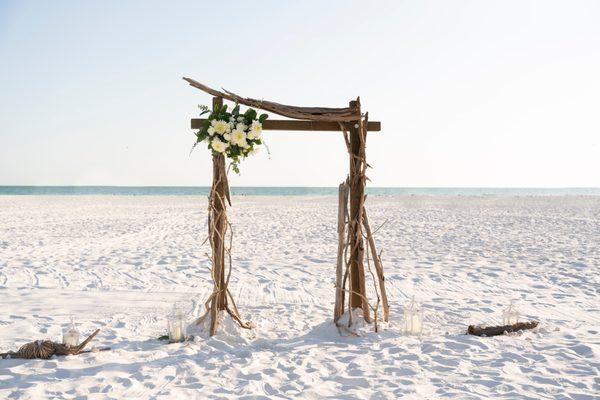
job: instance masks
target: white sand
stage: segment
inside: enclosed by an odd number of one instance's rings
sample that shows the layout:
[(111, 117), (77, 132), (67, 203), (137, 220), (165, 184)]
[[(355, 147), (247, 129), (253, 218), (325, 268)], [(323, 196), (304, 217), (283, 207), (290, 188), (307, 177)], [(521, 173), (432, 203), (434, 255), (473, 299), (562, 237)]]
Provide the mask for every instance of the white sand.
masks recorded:
[[(0, 398), (165, 398), (249, 397), (360, 398), (482, 398), (577, 399), (596, 398), (600, 390), (600, 198), (439, 198), (425, 197), (369, 198), (367, 204), (373, 226), (390, 219), (377, 235), (386, 271), (392, 321), (386, 330), (356, 338), (342, 338), (331, 324), (336, 246), (335, 222), (337, 203), (333, 197), (235, 197), (231, 217), (235, 230), (233, 292), (243, 315), (258, 325), (251, 335), (240, 338), (222, 334), (210, 340), (166, 345), (154, 339), (164, 332), (166, 314), (175, 300), (185, 301), (197, 314), (210, 289), (206, 247), (198, 247), (206, 232), (204, 197), (123, 197), (101, 196), (55, 197), (0, 197), (0, 350), (7, 351), (35, 338), (60, 339), (61, 328), (73, 313), (86, 334), (98, 327), (102, 329), (94, 344), (113, 347), (113, 351), (44, 361), (0, 360)], [(463, 335), (468, 323), (496, 324), (511, 297), (526, 318), (540, 319), (541, 329), (516, 336), (480, 338)], [(413, 294), (424, 304), (426, 329), (421, 338), (400, 334), (402, 306)]]

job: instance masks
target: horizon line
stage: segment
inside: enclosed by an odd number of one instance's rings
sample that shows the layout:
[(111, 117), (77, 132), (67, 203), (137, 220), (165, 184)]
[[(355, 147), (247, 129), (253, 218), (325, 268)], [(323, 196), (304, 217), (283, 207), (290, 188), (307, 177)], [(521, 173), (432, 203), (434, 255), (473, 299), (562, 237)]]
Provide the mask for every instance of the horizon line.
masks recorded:
[[(600, 186), (366, 186), (369, 188), (395, 189), (600, 189)], [(210, 185), (120, 185), (32, 185), (13, 185), (15, 184), (4, 185), (0, 184), (0, 187), (36, 187), (65, 188), (69, 187), (104, 188), (108, 188), (112, 187), (117, 188), (210, 188)], [(338, 186), (299, 186), (295, 185), (285, 186), (239, 186), (237, 185), (230, 188), (335, 188)]]

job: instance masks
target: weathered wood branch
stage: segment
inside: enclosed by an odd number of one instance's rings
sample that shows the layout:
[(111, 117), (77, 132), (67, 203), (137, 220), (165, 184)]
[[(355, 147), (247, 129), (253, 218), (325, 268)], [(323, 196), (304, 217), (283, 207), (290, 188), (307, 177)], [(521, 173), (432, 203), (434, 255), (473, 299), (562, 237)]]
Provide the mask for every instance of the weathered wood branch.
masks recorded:
[(497, 326), (487, 327), (483, 327), (471, 325), (468, 327), (467, 334), (478, 336), (482, 336), (486, 337), (502, 335), (506, 333), (517, 332), (523, 330), (527, 330), (536, 328), (539, 324), (539, 321), (532, 321), (528, 322), (521, 322), (511, 325)]
[(283, 116), (302, 120), (319, 121), (358, 121), (361, 117), (360, 108), (352, 105), (347, 108), (309, 107), (301, 107), (282, 104), (270, 101), (242, 97), (232, 92), (226, 90), (220, 91), (213, 89), (193, 79), (184, 77), (182, 78), (192, 86), (214, 96), (236, 102), (251, 107), (257, 108)]
[(344, 312), (344, 293), (343, 289), (345, 285), (343, 281), (344, 258), (344, 254), (346, 246), (345, 236), (346, 232), (346, 224), (348, 217), (348, 201), (349, 189), (348, 180), (347, 180), (339, 185), (338, 220), (337, 230), (338, 234), (338, 248), (336, 268), (336, 292), (334, 312), (334, 322), (338, 322), (339, 319)]
[(375, 240), (368, 221), (366, 210), (363, 210), (363, 224), (365, 228), (367, 240), (371, 251), (377, 275), (378, 281), (379, 290), (381, 297), (383, 309), (384, 321), (389, 322), (389, 305), (385, 285), (385, 281), (382, 262), (376, 248)]
[[(351, 303), (350, 308), (360, 307), (363, 311), (363, 316), (366, 322), (371, 322), (370, 317), (369, 306), (363, 300), (366, 296), (364, 260), (364, 246), (362, 234), (362, 218), (364, 203), (365, 176), (364, 172), (365, 168), (365, 139), (361, 121), (357, 121), (357, 124), (348, 124), (350, 147), (350, 169), (349, 180), (350, 190), (349, 201), (350, 205), (349, 210), (350, 254), (350, 271)], [(351, 108), (358, 108), (360, 111), (360, 103), (358, 99), (349, 103)]]

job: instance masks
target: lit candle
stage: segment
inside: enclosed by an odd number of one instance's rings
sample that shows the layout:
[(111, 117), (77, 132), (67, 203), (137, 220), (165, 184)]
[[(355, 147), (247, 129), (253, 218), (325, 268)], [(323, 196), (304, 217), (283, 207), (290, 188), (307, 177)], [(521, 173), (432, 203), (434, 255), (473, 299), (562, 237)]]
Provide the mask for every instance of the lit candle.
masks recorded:
[(184, 320), (184, 316), (179, 304), (175, 303), (172, 312), (168, 316), (168, 323), (169, 343), (179, 342), (186, 340), (183, 332)]
[(412, 316), (411, 333), (414, 333), (412, 334), (420, 333), (422, 329), (421, 319), (419, 315), (417, 314), (415, 314)]
[(171, 325), (170, 334), (170, 341), (174, 342), (178, 342), (182, 340), (182, 328), (180, 324), (176, 323)]

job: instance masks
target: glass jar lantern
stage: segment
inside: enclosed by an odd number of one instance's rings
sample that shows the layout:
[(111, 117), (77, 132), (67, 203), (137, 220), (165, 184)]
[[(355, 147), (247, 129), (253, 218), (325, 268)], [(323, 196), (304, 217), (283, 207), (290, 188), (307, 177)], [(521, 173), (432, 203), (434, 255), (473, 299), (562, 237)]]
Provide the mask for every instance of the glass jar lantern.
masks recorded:
[(411, 301), (408, 305), (404, 307), (404, 329), (407, 334), (418, 335), (422, 333), (423, 327), (423, 315), (421, 306), (417, 303), (413, 297)]
[(181, 342), (185, 340), (184, 327), (185, 323), (184, 319), (184, 315), (179, 305), (176, 303), (173, 307), (171, 313), (167, 316), (168, 326), (168, 330), (169, 342), (172, 343)]
[(509, 305), (502, 313), (502, 318), (503, 324), (504, 326), (508, 325), (512, 325), (517, 324), (520, 316), (520, 313), (516, 310), (514, 306), (513, 301), (511, 301)]
[(69, 326), (63, 330), (63, 344), (67, 345), (68, 346), (77, 346), (79, 343), (80, 334), (75, 325), (73, 317), (71, 317), (71, 322)]

